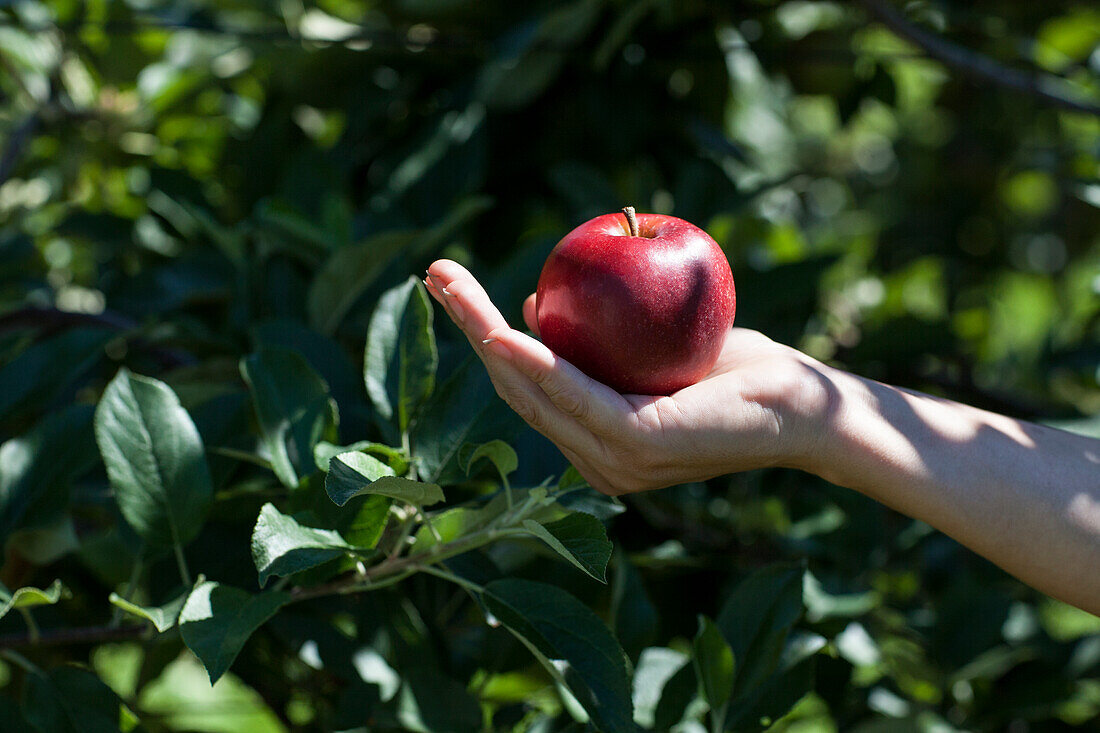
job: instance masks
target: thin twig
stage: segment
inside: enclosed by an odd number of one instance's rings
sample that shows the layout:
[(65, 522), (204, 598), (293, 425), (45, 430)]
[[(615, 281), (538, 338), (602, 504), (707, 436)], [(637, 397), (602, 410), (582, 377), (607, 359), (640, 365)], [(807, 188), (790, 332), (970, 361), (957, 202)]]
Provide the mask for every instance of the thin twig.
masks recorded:
[(41, 647), (81, 644), (94, 644), (138, 639), (149, 633), (150, 627), (143, 625), (118, 627), (101, 626), (44, 630), (39, 632), (37, 640), (33, 640), (29, 634), (11, 634), (0, 636), (0, 649), (10, 649), (30, 646)]
[(931, 57), (974, 79), (992, 82), (1002, 87), (1032, 95), (1055, 107), (1100, 116), (1100, 104), (1072, 96), (1057, 88), (1067, 86), (1062, 78), (1039, 72), (1027, 72), (1007, 67), (981, 54), (953, 43), (908, 21), (901, 12), (883, 0), (856, 0), (869, 14), (896, 34), (920, 47)]

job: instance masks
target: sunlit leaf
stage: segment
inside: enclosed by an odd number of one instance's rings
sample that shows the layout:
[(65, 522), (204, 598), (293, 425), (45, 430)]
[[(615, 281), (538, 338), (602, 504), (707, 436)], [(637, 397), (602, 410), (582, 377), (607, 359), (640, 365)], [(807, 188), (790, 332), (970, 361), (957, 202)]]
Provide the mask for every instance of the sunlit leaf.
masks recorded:
[(338, 532), (305, 526), (290, 516), (282, 513), (272, 503), (266, 503), (262, 508), (253, 531), (251, 542), (252, 557), (259, 575), (259, 583), (262, 588), (271, 576), (285, 576), (320, 565), (357, 549), (345, 541)]
[(186, 590), (176, 597), (159, 606), (141, 606), (126, 599), (114, 592), (108, 597), (111, 604), (131, 614), (150, 621), (159, 632), (163, 632), (175, 626), (185, 602), (189, 595), (190, 591)]
[(463, 446), (459, 453), (459, 463), (469, 476), (479, 460), (485, 459), (493, 465), (502, 479), (506, 480), (507, 476), (516, 470), (519, 464), (515, 450), (504, 441), (497, 439), (475, 446)]
[(27, 608), (35, 606), (56, 604), (61, 598), (63, 593), (63, 588), (60, 580), (55, 580), (46, 590), (28, 586), (19, 588), (14, 591), (9, 591), (4, 585), (0, 583), (0, 618), (4, 617), (10, 610), (21, 608)]
[(201, 438), (189, 415), (170, 388), (158, 380), (132, 374), (123, 368), (105, 390), (95, 412), (95, 434), (120, 510), (132, 528), (148, 542), (161, 545), (183, 544), (191, 540), (201, 528), (212, 499), (213, 488)]
[(420, 506), (430, 505), (444, 500), (443, 491), (437, 484), (417, 481), (395, 476), (388, 466), (365, 454), (353, 452), (342, 454), (332, 459), (325, 485), (328, 495), (336, 504), (343, 506), (353, 497), (368, 494), (386, 496)]

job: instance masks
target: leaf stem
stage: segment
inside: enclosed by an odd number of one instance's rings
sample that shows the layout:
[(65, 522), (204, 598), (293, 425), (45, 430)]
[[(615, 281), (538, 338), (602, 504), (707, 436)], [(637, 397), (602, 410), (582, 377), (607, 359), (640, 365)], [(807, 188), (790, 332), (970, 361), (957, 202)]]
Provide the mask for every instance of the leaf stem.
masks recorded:
[(40, 638), (40, 632), (37, 624), (30, 609), (25, 607), (20, 607), (19, 610), (24, 619), (25, 622), (28, 629), (28, 637), (32, 644), (36, 644)]
[(406, 516), (404, 520), (397, 539), (394, 545), (391, 549), (387, 557), (387, 562), (396, 560), (403, 550), (407, 540), (411, 533), (413, 526), (413, 516)]
[(42, 670), (25, 657), (17, 652), (9, 648), (0, 650), (0, 656), (1, 656), (20, 667), (28, 673), (42, 674)]
[(186, 587), (190, 588), (194, 585), (184, 556), (181, 543), (177, 541), (172, 544), (182, 582)]
[(432, 565), (418, 565), (416, 570), (444, 579), (456, 584), (469, 591), (480, 594), (484, 592), (485, 588), (480, 585), (467, 580), (445, 569)]
[(416, 511), (424, 525), (426, 525), (433, 536), (437, 543), (443, 543), (443, 538), (428, 516), (418, 504), (416, 507)]
[[(143, 544), (136, 557), (129, 577), (123, 593), (119, 595), (126, 600), (130, 600), (139, 581), (144, 568), (144, 554), (145, 546)], [(119, 626), (123, 617), (124, 613), (122, 608), (115, 606), (108, 627), (115, 628)]]

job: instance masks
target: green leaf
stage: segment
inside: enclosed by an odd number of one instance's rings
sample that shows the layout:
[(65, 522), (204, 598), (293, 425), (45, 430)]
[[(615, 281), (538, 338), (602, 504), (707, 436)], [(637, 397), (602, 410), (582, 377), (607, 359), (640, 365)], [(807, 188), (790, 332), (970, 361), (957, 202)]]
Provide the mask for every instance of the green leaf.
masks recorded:
[(24, 692), (23, 711), (28, 722), (42, 733), (120, 733), (120, 722), (128, 716), (119, 697), (91, 671), (75, 666), (62, 666), (46, 671), (27, 674)]
[(484, 459), (489, 461), (496, 469), (503, 481), (518, 468), (518, 458), (514, 449), (504, 441), (497, 439), (475, 446), (464, 446), (459, 455), (459, 463), (468, 476), (478, 461)]
[(627, 558), (625, 553), (620, 550), (616, 563), (616, 570), (612, 586), (611, 614), (614, 633), (631, 659), (637, 659), (643, 650), (656, 640), (659, 619), (657, 610), (645, 587), (639, 572), (632, 562)]
[(684, 664), (679, 670), (672, 675), (665, 684), (661, 692), (659, 700), (655, 708), (653, 728), (660, 731), (669, 730), (678, 723), (682, 721), (689, 706), (695, 698), (698, 690), (698, 681), (693, 664)]
[(872, 589), (864, 592), (836, 595), (830, 594), (816, 577), (807, 570), (803, 580), (803, 597), (806, 608), (807, 620), (814, 622), (836, 617), (857, 617), (869, 612), (881, 603), (880, 594)]
[(192, 420), (172, 390), (162, 382), (121, 370), (104, 391), (95, 413), (95, 434), (119, 508), (128, 524), (147, 542), (157, 545), (185, 544), (199, 533), (212, 500), (213, 488), (201, 438)]
[(532, 102), (552, 83), (571, 54), (571, 50), (592, 28), (603, 6), (602, 0), (579, 0), (568, 4), (557, 6), (545, 15), (533, 29), (523, 28), (513, 32), (514, 37), (508, 45), (508, 51), (486, 64), (478, 78), (474, 92), (476, 97), (493, 109), (516, 110)]
[(270, 502), (262, 507), (252, 535), (251, 546), (253, 560), (259, 574), (259, 584), (263, 588), (271, 576), (285, 576), (320, 565), (357, 549), (345, 541), (338, 532), (304, 526), (291, 516), (282, 513)]
[(556, 552), (582, 571), (598, 581), (606, 583), (606, 567), (611, 555), (612, 546), (608, 539), (603, 524), (593, 516), (582, 512), (573, 512), (556, 521), (542, 524), (529, 519), (523, 521), (523, 527), (543, 541)]
[(212, 684), (218, 680), (229, 668), (250, 636), (290, 600), (290, 595), (281, 592), (267, 591), (255, 596), (240, 589), (210, 581), (206, 581), (197, 585), (187, 598), (179, 617), (180, 633), (185, 644), (204, 665)]
[(252, 394), (256, 414), (275, 474), (286, 487), (296, 488), (302, 479), (317, 470), (312, 450), (337, 423), (336, 409), (329, 396), (328, 387), (299, 353), (272, 347), (265, 347), (240, 361), (240, 370)]
[(477, 733), (482, 730), (483, 715), (477, 700), (457, 681), (433, 669), (417, 669), (404, 675), (404, 684), (398, 702), (397, 718), (407, 730), (427, 733)]
[(395, 471), (386, 464), (371, 456), (351, 450), (330, 459), (325, 483), (326, 491), (330, 499), (339, 506), (343, 506), (352, 498), (361, 494), (363, 486), (386, 476), (393, 476)]
[(716, 716), (723, 715), (722, 710), (729, 702), (732, 691), (734, 679), (735, 661), (733, 652), (717, 627), (709, 618), (700, 615), (698, 632), (693, 642), (693, 660), (703, 696)]
[(100, 462), (93, 431), (93, 408), (85, 405), (72, 405), (48, 416), (22, 436), (12, 438), (0, 445), (0, 549), (4, 546), (13, 532), (28, 524), (53, 524), (68, 508), (70, 480)]
[(775, 672), (752, 689), (739, 696), (729, 709), (725, 721), (725, 729), (752, 732), (770, 728), (770, 721), (775, 721), (787, 714), (798, 701), (813, 689), (815, 670), (815, 654), (825, 647), (827, 641), (819, 635), (811, 633), (793, 633), (786, 644)]
[(13, 592), (8, 590), (4, 585), (0, 583), (0, 619), (13, 609), (44, 605), (54, 605), (62, 598), (63, 588), (60, 580), (56, 580), (44, 590), (33, 587), (20, 587)]
[(803, 612), (802, 591), (804, 568), (802, 564), (777, 563), (757, 571), (739, 584), (725, 603), (717, 619), (717, 625), (729, 643), (737, 663), (735, 690), (735, 697), (759, 684), (773, 672), (778, 664), (791, 629)]
[(355, 509), (350, 519), (338, 525), (338, 529), (343, 537), (350, 543), (359, 548), (375, 548), (385, 530), (390, 514), (391, 498), (379, 495), (365, 496), (359, 507)]
[(576, 491), (591, 488), (587, 481), (579, 472), (576, 468), (570, 465), (565, 471), (560, 478), (557, 487), (557, 493), (562, 495)]
[[(507, 498), (503, 493), (499, 493), (483, 506), (479, 507), (458, 506), (447, 509), (431, 517), (431, 528), (423, 525), (417, 532), (412, 552), (421, 552), (436, 544), (448, 542), (486, 527), (494, 519), (498, 517), (508, 508)], [(433, 527), (440, 536), (438, 540), (432, 531)]]
[(467, 443), (480, 443), (487, 439), (508, 434), (509, 425), (519, 425), (519, 418), (498, 398), (481, 362), (472, 355), (444, 382), (437, 387), (413, 428), (411, 433), (412, 453), (415, 458), (420, 477), (430, 481), (440, 481), (463, 445)]
[(52, 397), (63, 393), (79, 383), (102, 357), (105, 344), (118, 334), (111, 329), (97, 328), (75, 328), (31, 345), (0, 369), (0, 384), (6, 385), (0, 392), (0, 419), (6, 418), (9, 413), (49, 403)]
[[(457, 202), (435, 226), (422, 230), (381, 232), (356, 244), (342, 247), (334, 252), (318, 271), (309, 287), (306, 306), (310, 324), (324, 335), (333, 333), (359, 299), (397, 257), (404, 252), (411, 258), (423, 258), (443, 244), (459, 228), (491, 207), (493, 201), (487, 196), (471, 196)], [(398, 194), (417, 177), (425, 174), (435, 161), (424, 158), (398, 167), (386, 185), (384, 196)], [(443, 153), (453, 142), (452, 127), (443, 126), (439, 133)], [(454, 124), (462, 125), (461, 119)]]
[(486, 606), (508, 629), (531, 645), (548, 659), (565, 666), (564, 678), (571, 692), (584, 707), (597, 729), (611, 733), (637, 730), (633, 720), (631, 689), (623, 651), (604, 623), (594, 612), (571, 595), (555, 586), (519, 579), (504, 579), (487, 584), (483, 597)]
[(364, 378), (367, 392), (380, 416), (393, 421), (400, 435), (406, 432), (415, 414), (434, 389), (438, 357), (432, 324), (433, 312), (426, 289), (417, 277), (411, 276), (404, 284), (384, 292), (371, 318), (364, 356)]
[[(189, 595), (190, 589), (184, 591), (171, 600), (159, 606), (140, 606), (127, 600), (116, 593), (110, 593), (109, 600), (111, 604), (131, 614), (145, 619), (153, 623), (158, 632), (163, 632), (176, 625), (185, 602)], [(203, 582), (200, 575), (199, 583)]]
[(174, 661), (169, 657), (160, 662), (164, 667), (157, 677), (142, 686), (139, 695), (140, 708), (144, 713), (158, 722), (158, 731), (209, 731), (213, 733), (282, 733), (287, 730), (282, 721), (255, 690), (233, 674), (224, 675), (215, 686), (209, 684), (207, 675), (199, 661), (191, 655), (175, 655)]
[(321, 441), (314, 448), (314, 461), (323, 472), (328, 472), (331, 459), (342, 453), (353, 452), (360, 452), (369, 454), (381, 459), (392, 468), (395, 474), (404, 474), (408, 469), (408, 459), (402, 449), (371, 441), (359, 441), (342, 447), (326, 441)]
[[(686, 668), (689, 674), (692, 669), (689, 656), (679, 651), (665, 647), (649, 647), (640, 652), (633, 679), (633, 698), (635, 710), (635, 722), (647, 729), (654, 728), (656, 720), (656, 710), (666, 686), (677, 673)], [(672, 726), (670, 724), (659, 729), (664, 730)]]
[(392, 469), (379, 461), (361, 453), (344, 453), (332, 460), (325, 485), (329, 497), (339, 506), (345, 505), (351, 498), (365, 494), (385, 496), (419, 506), (426, 506), (445, 500), (442, 490), (437, 484), (421, 482), (392, 475)]
[(323, 334), (332, 334), (350, 309), (382, 272), (385, 266), (400, 252), (411, 246), (418, 236), (418, 231), (389, 231), (377, 234), (359, 243), (341, 248), (335, 251), (318, 271), (310, 286), (307, 298), (307, 308), (310, 324)]

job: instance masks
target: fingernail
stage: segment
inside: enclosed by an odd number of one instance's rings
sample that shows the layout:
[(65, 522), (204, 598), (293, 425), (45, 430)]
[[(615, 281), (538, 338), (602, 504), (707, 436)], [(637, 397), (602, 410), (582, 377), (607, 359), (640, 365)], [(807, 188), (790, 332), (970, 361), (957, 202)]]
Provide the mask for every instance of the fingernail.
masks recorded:
[(507, 346), (497, 338), (489, 338), (483, 340), (482, 343), (488, 347), (488, 349), (501, 358), (508, 359), (511, 357), (511, 352)]

